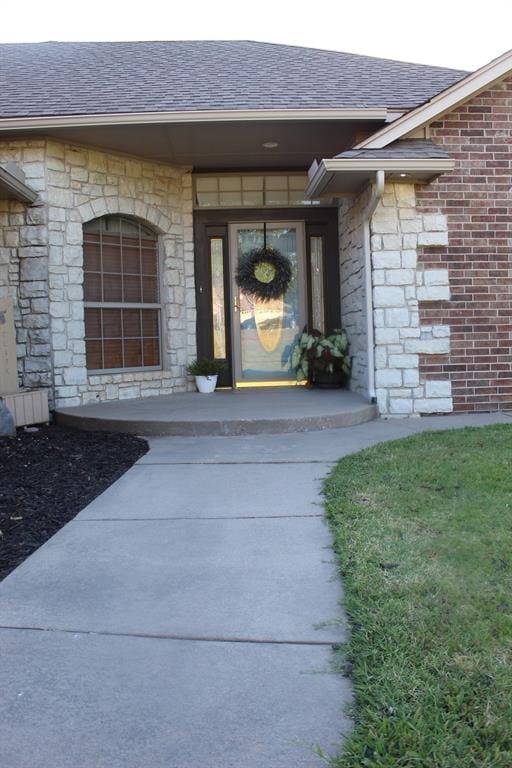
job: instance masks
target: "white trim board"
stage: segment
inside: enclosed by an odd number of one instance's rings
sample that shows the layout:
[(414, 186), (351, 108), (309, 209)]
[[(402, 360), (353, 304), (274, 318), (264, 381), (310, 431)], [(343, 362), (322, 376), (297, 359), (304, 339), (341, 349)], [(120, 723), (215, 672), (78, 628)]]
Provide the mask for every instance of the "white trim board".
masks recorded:
[(420, 128), (442, 115), (452, 110), (470, 98), (485, 90), (512, 72), (512, 49), (501, 56), (485, 65), (435, 96), (425, 104), (418, 107), (394, 121), (357, 145), (354, 149), (382, 148)]

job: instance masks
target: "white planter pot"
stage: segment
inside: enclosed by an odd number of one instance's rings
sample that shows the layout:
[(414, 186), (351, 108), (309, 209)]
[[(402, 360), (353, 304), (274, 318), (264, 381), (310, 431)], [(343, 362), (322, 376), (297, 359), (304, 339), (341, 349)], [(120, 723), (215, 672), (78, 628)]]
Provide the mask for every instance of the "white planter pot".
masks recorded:
[(218, 375), (211, 375), (209, 376), (195, 376), (195, 381), (198, 392), (205, 394), (214, 392), (217, 384)]

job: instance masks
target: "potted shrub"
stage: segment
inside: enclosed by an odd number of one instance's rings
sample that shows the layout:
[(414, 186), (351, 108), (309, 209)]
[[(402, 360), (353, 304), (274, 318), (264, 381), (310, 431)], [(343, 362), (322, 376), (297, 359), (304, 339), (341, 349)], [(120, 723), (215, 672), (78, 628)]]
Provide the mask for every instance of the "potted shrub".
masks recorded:
[(226, 368), (225, 363), (221, 361), (209, 359), (199, 359), (192, 362), (187, 368), (188, 373), (195, 377), (195, 381), (198, 392), (206, 394), (214, 392), (217, 384), (218, 375)]
[(351, 359), (349, 355), (349, 344), (346, 332), (342, 329), (335, 329), (330, 335), (325, 335), (314, 329), (309, 333), (305, 328), (292, 350), (291, 359), (291, 365), (296, 370), (297, 380), (307, 379), (310, 384), (323, 388), (337, 388), (343, 386), (347, 381), (350, 375), (351, 365)]

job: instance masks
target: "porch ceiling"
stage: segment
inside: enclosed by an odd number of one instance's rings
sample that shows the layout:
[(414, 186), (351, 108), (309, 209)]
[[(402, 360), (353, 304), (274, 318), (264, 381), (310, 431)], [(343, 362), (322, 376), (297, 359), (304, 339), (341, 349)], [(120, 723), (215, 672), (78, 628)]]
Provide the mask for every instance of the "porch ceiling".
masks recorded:
[[(0, 138), (43, 135), (70, 142), (126, 153), (157, 162), (191, 166), (196, 170), (255, 168), (307, 169), (315, 158), (332, 156), (353, 145), (361, 135), (371, 133), (383, 124), (382, 120), (367, 121), (343, 120), (310, 120), (262, 120), (242, 122), (204, 122), (119, 125), (95, 125), (71, 127), (52, 127), (18, 131), (1, 131)], [(278, 146), (272, 149), (262, 147), (264, 142), (277, 142)]]

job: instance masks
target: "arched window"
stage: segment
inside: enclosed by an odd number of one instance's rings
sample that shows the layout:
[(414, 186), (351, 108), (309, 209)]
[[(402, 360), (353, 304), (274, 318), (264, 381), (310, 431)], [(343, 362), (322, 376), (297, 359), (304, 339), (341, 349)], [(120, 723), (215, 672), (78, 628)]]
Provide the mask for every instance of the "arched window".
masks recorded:
[(157, 238), (152, 231), (133, 219), (116, 215), (101, 217), (85, 224), (83, 228), (85, 325), (87, 367), (89, 371), (112, 371), (136, 369), (157, 369), (161, 367), (160, 334), (160, 307)]

